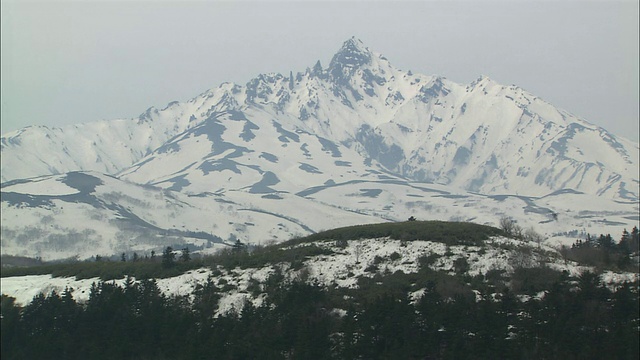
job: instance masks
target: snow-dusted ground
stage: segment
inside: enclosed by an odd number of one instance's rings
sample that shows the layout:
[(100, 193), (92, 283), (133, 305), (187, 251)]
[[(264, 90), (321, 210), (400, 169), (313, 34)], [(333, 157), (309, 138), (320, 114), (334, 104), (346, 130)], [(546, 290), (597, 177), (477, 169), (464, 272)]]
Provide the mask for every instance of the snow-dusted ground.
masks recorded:
[[(565, 270), (575, 276), (590, 268), (564, 261), (554, 249), (544, 246), (539, 248), (534, 244), (501, 237), (494, 237), (486, 242), (486, 246), (447, 246), (441, 243), (426, 241), (401, 241), (388, 238), (353, 240), (342, 243), (331, 241), (296, 245), (301, 246), (316, 245), (333, 251), (333, 255), (317, 255), (306, 260), (303, 269), (291, 270), (288, 263), (272, 264), (259, 268), (236, 269), (228, 270), (220, 267), (214, 270), (204, 268), (190, 271), (175, 277), (156, 280), (159, 289), (168, 296), (185, 296), (193, 298), (193, 292), (198, 285), (203, 285), (210, 279), (220, 288), (227, 287), (219, 302), (218, 314), (240, 310), (247, 301), (259, 306), (264, 299), (264, 293), (255, 294), (255, 285), (262, 283), (278, 270), (285, 275), (285, 282), (302, 277), (311, 282), (326, 286), (333, 285), (350, 288), (357, 287), (359, 276), (372, 277), (377, 273), (392, 273), (399, 271), (412, 274), (419, 270), (419, 258), (437, 253), (436, 260), (429, 265), (433, 270), (455, 273), (454, 262), (463, 256), (469, 265), (468, 275), (486, 274), (489, 270), (504, 270), (511, 272), (514, 266), (536, 266), (541, 263), (558, 270)], [(61, 294), (66, 288), (72, 288), (74, 298), (80, 302), (88, 300), (91, 285), (100, 279), (53, 278), (49, 275), (2, 277), (0, 285), (2, 293), (16, 298), (17, 304), (26, 305), (40, 292), (49, 294), (54, 290)], [(601, 274), (601, 282), (613, 289), (622, 282), (639, 280), (638, 273), (615, 273), (608, 271)], [(407, 294), (413, 300), (422, 295), (423, 289)], [(123, 287), (125, 278), (111, 281)], [(376, 265), (378, 269), (371, 271), (371, 265)], [(529, 251), (522, 251), (523, 247), (528, 247)]]
[(74, 278), (65, 277), (55, 278), (50, 275), (28, 275), (30, 276), (7, 277), (0, 278), (1, 293), (16, 298), (16, 303), (23, 305), (30, 303), (33, 298), (40, 293), (49, 296), (53, 290), (60, 294), (67, 288), (73, 289), (73, 296), (76, 301), (83, 302), (88, 300), (92, 283), (101, 281), (97, 278), (77, 280)]

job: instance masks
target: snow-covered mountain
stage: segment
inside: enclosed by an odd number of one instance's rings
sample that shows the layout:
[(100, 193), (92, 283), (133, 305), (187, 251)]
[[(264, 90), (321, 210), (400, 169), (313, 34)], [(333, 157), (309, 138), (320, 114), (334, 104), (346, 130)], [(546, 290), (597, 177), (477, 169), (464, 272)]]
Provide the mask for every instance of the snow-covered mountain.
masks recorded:
[[(368, 49), (360, 40), (348, 39), (325, 68), (319, 63), (301, 73), (259, 75), (244, 86), (226, 83), (185, 102), (173, 102), (161, 110), (151, 108), (138, 118), (89, 123), (62, 128), (30, 127), (2, 136), (2, 168), (3, 246), (28, 227), (43, 228), (24, 214), (36, 212), (63, 222), (66, 216), (85, 217), (88, 210), (67, 211), (69, 202), (55, 216), (50, 213), (62, 206), (58, 195), (43, 184), (67, 183), (69, 177), (96, 177), (102, 184), (84, 195), (100, 198), (103, 194), (136, 192), (136, 202), (151, 202), (150, 198), (168, 194), (149, 212), (132, 203), (129, 212), (155, 228), (207, 233), (224, 241), (237, 236), (253, 241), (259, 233), (263, 239), (311, 232), (341, 224), (387, 220), (403, 220), (418, 210), (421, 218), (456, 218), (493, 223), (504, 213), (528, 224), (541, 224), (549, 237), (566, 232), (589, 232), (588, 227), (631, 227), (638, 223), (639, 145), (576, 117), (515, 86), (503, 86), (484, 76), (465, 86), (440, 77), (416, 74), (393, 67), (385, 57)], [(89, 202), (109, 220), (124, 217), (126, 197)], [(279, 230), (263, 229), (261, 220), (236, 218), (235, 212), (250, 209), (256, 214), (275, 214), (287, 220)], [(169, 206), (169, 196), (185, 208), (183, 221), (172, 221), (163, 207)], [(101, 222), (112, 229), (100, 236), (113, 238), (119, 230), (111, 220)], [(550, 213), (563, 214), (565, 223), (548, 222)], [(238, 229), (237, 224), (245, 222), (254, 231)], [(37, 203), (44, 195), (51, 206)], [(563, 198), (551, 207), (545, 201)], [(518, 203), (509, 210), (504, 206), (511, 201)]]
[[(368, 163), (407, 179), (451, 185), (480, 193), (504, 192), (535, 196), (566, 188), (609, 197), (631, 200), (638, 198), (638, 145), (613, 135), (566, 112), (515, 86), (503, 86), (484, 76), (467, 85), (456, 84), (442, 77), (414, 74), (394, 68), (385, 57), (369, 50), (358, 39), (348, 39), (325, 69), (319, 63), (302, 73), (260, 75), (243, 86), (226, 83), (184, 103), (175, 102), (160, 110), (151, 108), (137, 119), (105, 121), (55, 129), (32, 127), (2, 136), (2, 180), (6, 180), (88, 169), (116, 175), (120, 170), (129, 178), (145, 183), (159, 181), (172, 173), (150, 169), (139, 164), (167, 163), (163, 154), (172, 153), (206, 133), (214, 146), (184, 151), (180, 158), (190, 157), (188, 164), (244, 158), (248, 154), (259, 156), (266, 149), (301, 147), (310, 138), (316, 138), (339, 162), (344, 149), (351, 149)], [(207, 172), (203, 169), (170, 166), (171, 171), (193, 172)]]

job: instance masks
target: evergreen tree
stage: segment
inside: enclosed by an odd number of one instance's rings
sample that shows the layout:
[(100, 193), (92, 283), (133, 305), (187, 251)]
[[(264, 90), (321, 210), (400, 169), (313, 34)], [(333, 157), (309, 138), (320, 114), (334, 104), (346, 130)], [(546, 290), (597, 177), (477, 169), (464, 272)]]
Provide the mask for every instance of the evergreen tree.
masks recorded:
[(237, 239), (233, 246), (233, 252), (238, 253), (236, 252), (240, 252), (246, 248), (246, 245), (243, 243), (238, 239)]
[(174, 254), (173, 249), (171, 246), (167, 246), (163, 252), (162, 259), (162, 263), (163, 267), (168, 268), (173, 267), (175, 264), (175, 252)]
[(182, 253), (180, 257), (180, 259), (181, 261), (186, 262), (190, 261), (191, 257), (190, 258), (190, 253), (188, 247), (186, 247), (182, 249)]
[(633, 253), (637, 253), (640, 249), (640, 235), (637, 226), (634, 226), (634, 227), (631, 232), (631, 240), (630, 251)]
[(15, 304), (15, 298), (2, 294), (0, 308), (0, 318), (1, 330), (0, 328), (1, 340), (0, 357), (4, 359), (15, 358), (21, 347), (19, 341), (22, 337), (21, 333), (20, 318), (20, 307)]
[(596, 247), (597, 242), (596, 238), (590, 236), (592, 235), (588, 234), (585, 240), (582, 244), (582, 246), (591, 247)]
[(606, 250), (611, 250), (614, 246), (615, 244), (610, 234), (605, 235), (601, 234), (599, 238), (597, 240), (597, 244), (599, 248)]

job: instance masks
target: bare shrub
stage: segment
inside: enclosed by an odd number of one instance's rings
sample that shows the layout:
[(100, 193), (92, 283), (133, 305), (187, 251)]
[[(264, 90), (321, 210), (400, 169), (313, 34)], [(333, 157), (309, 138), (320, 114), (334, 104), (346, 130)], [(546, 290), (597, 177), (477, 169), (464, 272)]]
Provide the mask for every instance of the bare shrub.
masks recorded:
[(534, 228), (530, 226), (524, 233), (524, 240), (533, 242), (537, 243), (538, 247), (540, 247), (541, 243), (545, 240), (544, 236), (536, 232)]
[(507, 236), (519, 239), (523, 239), (523, 229), (516, 222), (516, 221), (509, 217), (504, 216), (500, 219), (499, 224), (500, 228)]

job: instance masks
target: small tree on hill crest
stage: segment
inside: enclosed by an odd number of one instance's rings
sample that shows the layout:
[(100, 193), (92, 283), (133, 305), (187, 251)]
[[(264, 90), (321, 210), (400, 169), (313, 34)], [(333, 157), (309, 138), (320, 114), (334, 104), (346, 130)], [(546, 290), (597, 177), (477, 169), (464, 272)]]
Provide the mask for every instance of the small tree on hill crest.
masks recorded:
[(186, 262), (190, 261), (190, 253), (188, 247), (186, 247), (182, 249), (182, 253), (180, 257), (180, 260), (184, 262)]
[(163, 252), (162, 259), (162, 263), (163, 267), (168, 268), (174, 266), (175, 262), (175, 255), (171, 246), (167, 246), (167, 247)]

